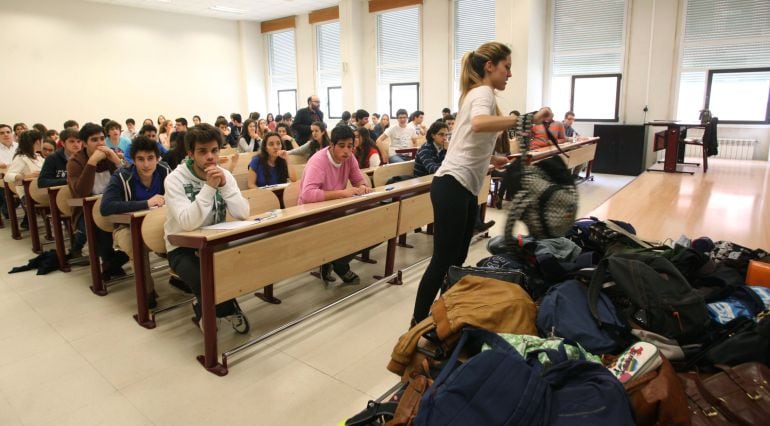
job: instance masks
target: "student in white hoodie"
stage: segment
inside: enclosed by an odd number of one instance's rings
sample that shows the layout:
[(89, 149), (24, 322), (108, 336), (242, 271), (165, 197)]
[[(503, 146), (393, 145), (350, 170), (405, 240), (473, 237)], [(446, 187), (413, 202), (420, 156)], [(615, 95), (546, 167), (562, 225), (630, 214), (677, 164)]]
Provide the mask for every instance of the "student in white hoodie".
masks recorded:
[[(181, 278), (193, 291), (198, 299), (193, 308), (199, 324), (201, 316), (200, 301), (201, 288), (200, 277), (200, 260), (195, 249), (173, 246), (166, 236), (176, 233), (195, 230), (208, 225), (224, 222), (227, 213), (239, 220), (244, 219), (249, 215), (249, 206), (247, 201), (241, 194), (236, 181), (230, 172), (218, 166), (219, 152), (224, 142), (221, 134), (214, 126), (204, 123), (189, 129), (184, 140), (189, 158), (181, 163), (165, 180), (166, 203), (168, 208), (164, 229), (166, 246), (170, 265)], [(216, 317), (226, 318), (238, 333), (248, 333), (249, 325), (235, 299), (216, 305)]]

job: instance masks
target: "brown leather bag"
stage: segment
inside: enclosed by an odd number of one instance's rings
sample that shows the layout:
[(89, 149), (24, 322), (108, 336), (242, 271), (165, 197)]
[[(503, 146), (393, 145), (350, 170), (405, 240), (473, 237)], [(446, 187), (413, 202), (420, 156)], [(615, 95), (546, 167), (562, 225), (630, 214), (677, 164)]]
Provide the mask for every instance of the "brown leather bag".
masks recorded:
[(636, 424), (642, 426), (647, 425), (686, 426), (691, 424), (687, 403), (687, 398), (682, 384), (670, 363), (666, 358), (661, 356), (662, 364), (657, 370), (651, 371), (633, 380), (625, 385), (626, 390), (634, 409)]
[(765, 365), (758, 363), (746, 363), (733, 367), (716, 365), (722, 372), (706, 378), (699, 377), (694, 373), (689, 373), (682, 375), (688, 396), (696, 406), (692, 424), (715, 425), (727, 424), (748, 425), (766, 425), (770, 420), (770, 387), (768, 383), (770, 379), (770, 370)]
[(386, 426), (408, 426), (412, 425), (418, 411), (419, 405), (423, 395), (431, 385), (433, 381), (429, 374), (429, 369), (428, 360), (423, 358), (421, 365), (421, 369), (415, 369), (410, 373), (411, 377), (408, 378), (409, 384), (401, 396), (393, 418), (384, 425)]

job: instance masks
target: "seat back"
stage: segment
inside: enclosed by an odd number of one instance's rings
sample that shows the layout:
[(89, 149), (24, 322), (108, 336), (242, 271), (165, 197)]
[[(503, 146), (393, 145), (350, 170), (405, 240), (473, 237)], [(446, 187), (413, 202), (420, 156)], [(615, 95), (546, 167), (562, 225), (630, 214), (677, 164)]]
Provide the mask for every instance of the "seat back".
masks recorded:
[(166, 218), (167, 208), (165, 206), (160, 208), (154, 209), (148, 214), (145, 217), (142, 223), (141, 230), (141, 235), (146, 246), (152, 251), (158, 253), (166, 253), (166, 249), (164, 235), (164, 226)]
[(283, 194), (283, 200), (284, 208), (292, 207), (297, 205), (300, 192), (300, 186), (299, 182), (292, 182), (284, 189)]
[(408, 175), (412, 177), (414, 169), (414, 161), (406, 161), (408, 162), (393, 163), (379, 167), (374, 171), (372, 180), (374, 187), (384, 186), (386, 184), (387, 180), (394, 176)]
[(56, 206), (63, 216), (72, 216), (73, 211), (72, 207), (68, 205), (68, 200), (72, 198), (72, 193), (68, 185), (63, 185), (57, 194), (56, 202)]
[(101, 230), (111, 233), (115, 229), (112, 221), (106, 217), (102, 215), (100, 209), (102, 201), (101, 196), (94, 204), (92, 213), (94, 222)]
[(47, 193), (47, 189), (43, 188), (43, 189), (39, 188), (38, 183), (38, 179), (32, 179), (29, 185), (29, 196), (34, 200), (37, 205), (44, 207), (50, 205), (50, 199)]
[(247, 152), (238, 154), (238, 158), (237, 162), (233, 168), (232, 173), (234, 175), (246, 174), (248, 170), (248, 166), (256, 152)]
[[(264, 212), (280, 208), (280, 202), (274, 192), (267, 189), (259, 188), (255, 188), (242, 191), (241, 195), (246, 198), (249, 204), (249, 215), (255, 215)], [(228, 221), (233, 220), (228, 211), (226, 218)]]

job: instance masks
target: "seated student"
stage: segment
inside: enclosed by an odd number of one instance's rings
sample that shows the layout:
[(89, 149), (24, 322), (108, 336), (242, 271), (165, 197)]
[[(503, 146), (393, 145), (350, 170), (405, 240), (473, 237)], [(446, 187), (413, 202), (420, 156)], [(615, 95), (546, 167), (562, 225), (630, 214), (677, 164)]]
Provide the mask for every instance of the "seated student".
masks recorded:
[[(169, 264), (185, 283), (191, 288), (197, 299), (193, 306), (196, 320), (200, 323), (201, 315), (200, 303), (201, 291), (200, 261), (196, 249), (174, 246), (169, 242), (168, 235), (186, 231), (192, 231), (208, 225), (224, 222), (227, 212), (236, 219), (245, 219), (249, 214), (249, 205), (242, 195), (232, 174), (218, 165), (219, 151), (224, 143), (224, 139), (220, 131), (211, 125), (204, 123), (191, 128), (185, 136), (188, 158), (169, 175), (165, 183), (167, 211), (164, 232)], [(248, 331), (248, 322), (234, 298), (216, 305), (216, 314), (218, 318), (225, 317), (237, 332), (244, 333)]]
[(244, 122), (243, 126), (246, 130), (239, 139), (238, 146), (238, 153), (252, 152), (256, 152), (260, 150), (260, 145), (262, 138), (258, 134), (257, 121), (248, 119)]
[[(165, 203), (165, 195), (164, 182), (171, 170), (166, 164), (159, 160), (160, 153), (156, 141), (146, 136), (138, 136), (133, 142), (130, 148), (131, 157), (135, 160), (132, 165), (120, 168), (112, 176), (102, 198), (100, 212), (103, 216), (144, 210), (154, 207), (162, 207)], [(113, 239), (120, 249), (133, 259), (133, 248), (130, 228), (126, 225), (117, 225), (113, 232)], [(147, 283), (147, 300), (150, 308), (155, 308), (157, 295), (154, 289), (154, 282), (148, 267), (146, 271)]]
[(43, 140), (41, 147), (40, 153), (43, 159), (44, 159), (51, 155), (56, 149), (56, 142), (53, 138), (46, 136)]
[[(311, 138), (306, 143), (301, 146), (288, 150), (288, 155), (300, 155), (305, 157), (306, 161), (321, 149), (329, 146), (329, 139), (325, 123), (321, 122), (315, 122), (310, 125), (311, 133)], [(282, 126), (280, 123), (277, 127), (279, 135), (281, 135)], [(287, 147), (285, 136), (281, 136), (284, 141), (284, 148), (286, 151)]]
[(291, 130), (290, 126), (282, 122), (281, 122), (276, 125), (276, 131), (281, 138), (283, 144), (284, 150), (295, 150), (300, 147), (294, 138)]
[(173, 170), (180, 164), (183, 162), (187, 155), (187, 152), (185, 146), (184, 139), (187, 132), (174, 132), (171, 136), (171, 149), (165, 152), (165, 153), (161, 151), (162, 160)]
[(431, 125), (426, 134), (426, 142), (422, 144), (417, 153), (413, 173), (415, 177), (425, 176), (436, 172), (445, 158), (447, 146), (448, 126), (444, 122), (436, 121)]
[(378, 145), (389, 140), (388, 162), (393, 163), (407, 161), (395, 151), (403, 149), (413, 148), (418, 138), (414, 126), (411, 127), (407, 126), (408, 112), (404, 109), (397, 110), (397, 125), (388, 127), (376, 141)]
[[(119, 167), (125, 165), (124, 161), (119, 158), (117, 153), (105, 145), (104, 129), (99, 125), (92, 123), (87, 123), (80, 129), (79, 136), (80, 140), (84, 142), (84, 148), (70, 158), (67, 163), (67, 181), (73, 197), (82, 198), (97, 194), (102, 194), (106, 188), (114, 171)], [(112, 233), (104, 231), (96, 227), (99, 255), (103, 263), (102, 268), (102, 278), (107, 281), (114, 276), (124, 276), (125, 272), (121, 267), (130, 260), (124, 252), (114, 250)], [(72, 218), (76, 225), (71, 257), (80, 257), (80, 253), (75, 252), (76, 247), (82, 247), (85, 240), (85, 222), (82, 213), (79, 208)]]
[(45, 159), (38, 180), (38, 187), (45, 188), (67, 184), (67, 161), (82, 149), (82, 142), (79, 138), (77, 130), (72, 129), (64, 129), (59, 136), (63, 143), (63, 148), (59, 148)]
[(107, 122), (105, 127), (106, 133), (105, 145), (117, 153), (119, 158), (124, 159), (128, 164), (132, 163), (131, 159), (126, 157), (131, 145), (131, 140), (125, 137), (121, 136), (121, 124), (111, 120)]
[[(4, 124), (0, 124), (0, 167), (6, 168), (11, 164), (14, 155), (18, 147), (18, 143), (14, 139), (11, 125)], [(0, 184), (0, 211), (2, 211), (2, 215), (7, 219), (9, 218), (9, 214), (5, 204), (4, 189)]]
[[(157, 129), (154, 125), (150, 124), (148, 125), (143, 125), (138, 134), (138, 136), (145, 136), (151, 139), (156, 141), (161, 156), (168, 152), (168, 149), (158, 140)], [(124, 153), (125, 159), (128, 161), (130, 158), (130, 149)], [(174, 133), (172, 133), (172, 139)]]
[(377, 167), (382, 164), (382, 156), (376, 144), (370, 135), (370, 131), (363, 127), (359, 127), (354, 131), (355, 139), (355, 155), (360, 168), (364, 169), (372, 167)]
[[(11, 163), (4, 176), (4, 180), (10, 185), (16, 185), (16, 191), (22, 201), (22, 205), (25, 206), (23, 180), (26, 178), (33, 178), (38, 177), (44, 161), (42, 157), (38, 152), (41, 146), (43, 137), (41, 132), (33, 129), (25, 131), (20, 135), (18, 147)], [(27, 212), (21, 223), (20, 227), (24, 229), (28, 229), (28, 219), (32, 214), (32, 220), (35, 220), (34, 212)]]
[[(300, 194), (298, 204), (304, 204), (350, 197), (368, 193), (373, 190), (367, 186), (353, 154), (354, 136), (353, 131), (347, 126), (339, 126), (332, 129), (330, 146), (322, 149), (308, 161), (300, 185)], [(355, 255), (354, 253), (322, 266), (322, 276), (325, 282), (331, 281), (331, 273), (332, 269), (346, 284), (360, 284), (360, 279), (350, 268), (349, 263)], [(346, 188), (349, 181), (353, 187)]]
[(293, 182), (296, 181), (296, 174), (293, 166), (289, 165), (287, 161), (288, 153), (282, 147), (280, 136), (274, 132), (269, 132), (262, 143), (258, 154), (253, 157), (248, 167), (248, 188), (254, 188), (287, 183), (289, 180)]
[(535, 122), (531, 128), (532, 137), (530, 149), (535, 149), (548, 147), (553, 145), (553, 143), (564, 143), (566, 139), (564, 128), (561, 122), (554, 121), (554, 115), (551, 109), (547, 107), (543, 107), (536, 115)]

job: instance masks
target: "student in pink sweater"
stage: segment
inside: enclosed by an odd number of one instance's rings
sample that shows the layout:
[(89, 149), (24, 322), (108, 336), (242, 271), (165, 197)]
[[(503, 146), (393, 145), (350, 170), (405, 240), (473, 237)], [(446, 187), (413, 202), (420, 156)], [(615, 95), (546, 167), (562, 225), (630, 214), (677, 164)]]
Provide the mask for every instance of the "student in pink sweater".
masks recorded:
[[(338, 126), (331, 131), (331, 145), (318, 152), (310, 158), (305, 168), (300, 184), (299, 204), (304, 204), (350, 197), (368, 193), (373, 190), (368, 187), (354, 155), (354, 135), (349, 126)], [(355, 253), (349, 255), (322, 266), (322, 278), (327, 282), (332, 280), (331, 273), (332, 269), (347, 284), (360, 284), (359, 277), (350, 270), (349, 264)], [(347, 188), (348, 180), (353, 187)]]

